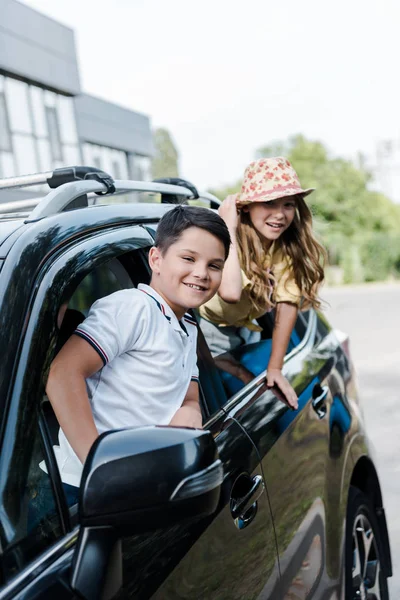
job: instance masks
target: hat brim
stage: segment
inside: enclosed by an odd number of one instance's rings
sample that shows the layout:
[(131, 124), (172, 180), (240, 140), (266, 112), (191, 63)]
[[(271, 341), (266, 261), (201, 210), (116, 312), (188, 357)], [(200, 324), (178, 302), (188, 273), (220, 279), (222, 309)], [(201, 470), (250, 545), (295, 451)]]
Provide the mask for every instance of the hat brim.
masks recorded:
[(275, 192), (271, 191), (271, 193), (265, 193), (251, 199), (241, 199), (240, 196), (236, 202), (237, 207), (243, 206), (259, 202), (266, 202), (275, 200), (280, 198), (298, 195), (306, 196), (315, 191), (315, 188), (308, 188), (304, 190), (300, 188), (293, 190), (289, 190), (284, 193), (280, 192)]

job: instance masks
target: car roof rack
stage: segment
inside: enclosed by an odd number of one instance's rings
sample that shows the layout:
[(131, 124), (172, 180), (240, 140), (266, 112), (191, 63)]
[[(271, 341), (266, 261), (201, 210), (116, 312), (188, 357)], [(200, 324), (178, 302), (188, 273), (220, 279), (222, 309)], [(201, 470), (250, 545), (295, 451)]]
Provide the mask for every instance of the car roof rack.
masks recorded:
[(151, 182), (143, 181), (115, 180), (107, 173), (95, 167), (81, 166), (60, 168), (42, 173), (0, 179), (0, 190), (13, 189), (46, 184), (52, 190), (43, 197), (26, 200), (8, 202), (0, 204), (0, 213), (8, 213), (20, 210), (33, 209), (25, 222), (31, 222), (68, 210), (88, 206), (88, 196), (94, 198), (92, 204), (96, 204), (95, 196), (106, 196), (124, 194), (128, 192), (141, 192), (160, 193), (162, 203), (186, 203), (188, 199), (198, 199), (209, 204), (211, 208), (217, 208), (220, 204), (220, 200), (208, 192), (199, 193), (193, 184), (180, 178), (168, 178), (158, 179)]

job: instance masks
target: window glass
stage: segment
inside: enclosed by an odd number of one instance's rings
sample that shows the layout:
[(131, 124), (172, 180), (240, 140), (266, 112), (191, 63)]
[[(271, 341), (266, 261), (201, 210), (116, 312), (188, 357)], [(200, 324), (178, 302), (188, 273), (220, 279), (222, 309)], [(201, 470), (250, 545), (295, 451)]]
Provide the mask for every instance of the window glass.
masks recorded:
[(102, 170), (101, 159), (97, 156), (93, 158), (89, 166), (92, 166), (97, 168), (100, 170)]
[[(25, 83), (14, 79), (1, 76), (0, 83), (0, 151), (13, 152), (16, 166), (10, 170), (11, 163), (9, 157), (0, 160), (0, 165), (2, 177), (6, 173), (11, 175), (32, 173), (38, 170), (47, 170), (71, 164), (81, 164), (81, 158), (79, 142), (77, 133), (73, 99)], [(121, 174), (123, 175), (122, 163), (119, 163)], [(103, 150), (99, 146), (99, 155)], [(113, 152), (107, 148), (107, 152)], [(92, 164), (93, 160), (87, 163)], [(124, 156), (123, 152), (119, 153)]]
[(53, 92), (46, 90), (44, 93), (44, 98), (45, 106), (48, 107), (56, 107), (57, 97), (57, 95)]
[(119, 261), (114, 260), (97, 268), (87, 275), (79, 285), (75, 291), (67, 307), (73, 309), (82, 313), (86, 317), (92, 304), (98, 299), (125, 288), (132, 287), (131, 279)]
[(50, 142), (46, 139), (38, 139), (37, 144), (39, 153), (40, 165), (40, 171), (47, 171), (53, 169), (53, 163), (51, 155), (50, 146)]
[(143, 156), (130, 154), (130, 165), (131, 175), (133, 179), (141, 181), (147, 181), (151, 180), (151, 162), (150, 158)]
[(91, 166), (95, 166), (111, 174), (116, 179), (124, 179), (128, 178), (128, 169), (127, 154), (123, 151), (85, 142), (83, 149), (85, 163)]
[(28, 85), (23, 82), (15, 80), (10, 78), (6, 78), (6, 97), (11, 129), (13, 132), (32, 133), (32, 127), (29, 102), (28, 99)]
[(95, 166), (102, 169), (102, 160), (100, 148), (99, 146), (93, 144), (85, 143), (83, 146), (84, 162), (89, 166)]
[(322, 338), (326, 337), (331, 330), (332, 329), (324, 314), (322, 312), (318, 312), (317, 315), (317, 331), (320, 337)]
[(81, 160), (80, 151), (78, 147), (76, 146), (72, 146), (66, 145), (63, 147), (64, 155), (64, 163), (69, 166), (72, 165), (76, 165), (81, 164)]
[(38, 170), (38, 163), (36, 153), (35, 143), (32, 137), (19, 134), (13, 134), (13, 143), (17, 164), (17, 175), (36, 173)]
[(127, 179), (128, 177), (127, 156), (125, 152), (117, 150), (110, 150), (112, 166), (113, 171), (112, 172), (113, 176), (117, 179)]
[(78, 137), (76, 128), (74, 107), (72, 98), (59, 95), (57, 99), (61, 139), (64, 144), (78, 144)]
[(103, 171), (104, 170), (107, 172), (111, 172), (112, 167), (112, 163), (111, 156), (109, 152), (109, 149), (103, 146), (98, 146), (98, 151), (100, 158)]
[(5, 97), (3, 93), (0, 93), (0, 150), (11, 151), (11, 138), (10, 134), (6, 108)]
[(65, 166), (65, 164), (63, 160), (53, 160), (52, 165), (52, 169), (61, 168)]
[(272, 347), (272, 319), (262, 321), (261, 327), (254, 321), (254, 331), (244, 327), (229, 326), (219, 327), (203, 318), (198, 318), (200, 327), (219, 374), (228, 398), (232, 396), (253, 380), (257, 376), (266, 370)]
[[(5, 495), (3, 512), (7, 515), (8, 523), (8, 531), (7, 540), (2, 539), (3, 567), (6, 578), (10, 579), (19, 573), (24, 567), (58, 539), (61, 534), (61, 525), (50, 480), (43, 468), (44, 454), (37, 419), (33, 426), (26, 424), (26, 418), (21, 418), (19, 425), (19, 447), (14, 460), (13, 471), (7, 482)], [(5, 515), (1, 520), (5, 523)]]
[(121, 173), (120, 170), (120, 166), (118, 162), (119, 161), (114, 160), (112, 163), (112, 168), (111, 173), (114, 179), (122, 179)]
[(16, 171), (14, 157), (11, 152), (0, 152), (0, 177), (11, 177), (15, 175)]
[[(197, 314), (199, 325), (209, 351), (213, 359), (228, 399), (243, 388), (266, 370), (272, 350), (272, 336), (274, 324), (274, 311), (271, 311), (251, 323), (252, 330), (246, 327), (226, 326), (220, 327), (201, 317)], [(286, 353), (291, 352), (301, 341), (295, 326), (291, 336)], [(203, 380), (209, 377), (207, 370), (200, 372), (200, 382), (205, 388), (208, 384)], [(306, 327), (306, 320), (300, 313), (299, 318), (304, 332)]]
[(32, 106), (32, 110), (34, 123), (34, 131), (37, 137), (47, 137), (48, 133), (45, 112), (44, 105), (43, 90), (35, 86), (30, 86), (30, 93)]
[[(96, 300), (109, 295), (117, 291), (134, 287), (132, 280), (121, 261), (130, 263), (135, 260), (135, 275), (141, 276), (142, 261), (132, 259), (135, 252), (124, 256), (120, 259), (114, 259), (98, 267), (89, 273), (85, 277), (77, 287), (69, 300), (60, 306), (57, 319), (58, 335), (55, 351), (56, 355), (81, 322), (88, 316), (90, 308)], [(59, 424), (49, 402), (43, 402), (47, 426), (51, 436), (53, 444), (58, 445)], [(64, 487), (67, 504), (70, 508), (71, 519), (75, 522), (77, 497), (73, 490), (69, 490)], [(145, 279), (147, 274), (146, 270)]]
[(299, 313), (295, 326), (295, 330), (300, 341), (303, 339), (306, 332), (310, 315), (310, 311), (308, 310), (309, 311), (299, 312)]
[(50, 145), (52, 157), (54, 161), (59, 161), (63, 159), (61, 141), (59, 125), (58, 119), (57, 112), (55, 107), (50, 107), (46, 106), (45, 110), (47, 121), (48, 128), (49, 132)]

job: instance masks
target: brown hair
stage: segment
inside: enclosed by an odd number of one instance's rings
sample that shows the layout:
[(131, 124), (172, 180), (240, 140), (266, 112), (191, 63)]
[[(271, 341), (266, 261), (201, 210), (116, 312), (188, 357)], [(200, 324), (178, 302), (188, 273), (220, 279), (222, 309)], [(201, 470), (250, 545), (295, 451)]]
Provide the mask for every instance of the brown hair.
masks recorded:
[[(318, 297), (318, 290), (324, 279), (324, 266), (326, 258), (326, 251), (315, 237), (312, 228), (312, 214), (302, 195), (297, 195), (295, 216), (290, 226), (275, 243), (276, 247), (280, 247), (284, 255), (288, 257), (295, 281), (303, 296), (302, 308), (312, 307), (319, 308), (321, 303)], [(265, 269), (265, 247), (262, 236), (258, 234), (251, 222), (249, 213), (240, 210), (237, 237), (241, 267), (252, 283), (250, 290), (251, 301), (255, 310), (259, 311), (265, 308), (272, 308), (274, 304), (271, 293), (275, 277)]]

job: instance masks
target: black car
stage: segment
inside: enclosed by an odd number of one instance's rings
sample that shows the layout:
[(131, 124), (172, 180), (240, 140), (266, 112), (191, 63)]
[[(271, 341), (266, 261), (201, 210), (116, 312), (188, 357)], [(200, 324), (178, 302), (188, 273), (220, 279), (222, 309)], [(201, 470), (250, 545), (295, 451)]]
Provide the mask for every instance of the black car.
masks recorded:
[[(293, 411), (265, 383), (265, 355), (271, 343), (273, 313), (261, 319), (262, 340), (237, 353), (236, 358), (256, 375), (246, 386), (218, 370), (199, 329), (198, 359), (204, 430), (153, 427), (107, 432), (96, 441), (85, 464), (78, 505), (68, 508), (52, 448), (57, 444), (58, 424), (44, 390), (47, 373), (53, 358), (95, 300), (114, 291), (150, 281), (147, 259), (159, 218), (173, 206), (166, 201), (190, 201), (198, 195), (182, 181), (165, 183), (117, 182), (96, 170), (72, 169), (46, 174), (45, 179), (53, 189), (42, 199), (0, 206), (0, 437), (0, 600), (15, 599), (121, 598), (261, 600), (348, 599), (388, 599), (387, 578), (392, 575), (389, 541), (378, 475), (369, 447), (346, 336), (332, 330), (323, 315), (311, 310), (299, 314), (283, 368), (299, 397), (299, 411)], [(46, 464), (53, 500), (39, 520), (31, 519), (42, 460)], [(146, 191), (161, 193), (162, 202), (126, 202), (128, 191), (137, 196)], [(2, 180), (0, 187), (41, 182), (36, 179)], [(30, 213), (23, 210), (27, 205), (37, 206)], [(125, 203), (117, 203), (122, 192)]]

